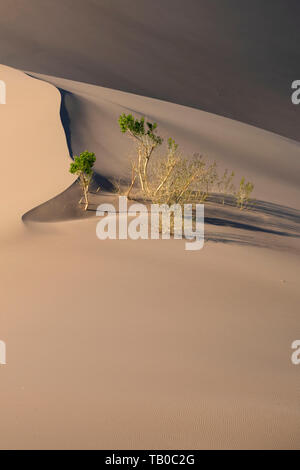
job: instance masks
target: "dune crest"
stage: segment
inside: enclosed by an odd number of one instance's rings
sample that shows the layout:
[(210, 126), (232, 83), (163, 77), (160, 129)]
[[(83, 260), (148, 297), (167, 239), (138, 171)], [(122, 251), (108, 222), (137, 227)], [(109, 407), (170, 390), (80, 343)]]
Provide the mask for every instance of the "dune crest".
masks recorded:
[(24, 213), (54, 196), (68, 187), (76, 179), (68, 173), (68, 149), (64, 132), (60, 119), (60, 110), (61, 98), (57, 89), (52, 85), (30, 77), (22, 72), (0, 64), (0, 78), (6, 83), (6, 104), (0, 105), (0, 129), (1, 133), (0, 146), (0, 152), (2, 176), (1, 187), (1, 216), (2, 224), (0, 237), (8, 237), (16, 235), (18, 230), (22, 230), (23, 225), (21, 220)]

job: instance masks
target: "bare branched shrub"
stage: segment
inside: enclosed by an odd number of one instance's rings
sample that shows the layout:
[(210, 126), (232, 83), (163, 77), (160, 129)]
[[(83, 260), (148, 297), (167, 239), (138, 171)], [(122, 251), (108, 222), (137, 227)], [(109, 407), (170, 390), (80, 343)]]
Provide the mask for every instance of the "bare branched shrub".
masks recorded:
[(172, 205), (170, 204), (201, 203), (206, 201), (212, 186), (217, 178), (216, 167), (215, 163), (210, 165), (205, 162), (202, 156), (196, 155), (188, 159), (177, 153), (177, 147), (174, 141), (169, 139), (169, 151), (166, 157), (156, 164), (151, 170), (151, 184), (149, 192), (149, 198), (155, 203)]
[(249, 205), (250, 197), (251, 193), (253, 192), (254, 186), (251, 182), (246, 182), (245, 177), (243, 177), (240, 182), (239, 188), (235, 195), (237, 206), (238, 207), (242, 210), (247, 207), (248, 203)]
[(230, 173), (228, 169), (226, 169), (222, 176), (218, 178), (217, 185), (217, 192), (221, 194), (222, 196), (222, 203), (225, 204), (225, 197), (231, 195), (233, 195), (235, 191), (235, 187), (233, 182), (235, 174), (234, 171)]
[(131, 161), (131, 176), (130, 183), (129, 181), (122, 178), (117, 178), (112, 181), (113, 185), (113, 192), (121, 196), (125, 196), (130, 199), (130, 195), (135, 183), (138, 176), (136, 165), (135, 161)]

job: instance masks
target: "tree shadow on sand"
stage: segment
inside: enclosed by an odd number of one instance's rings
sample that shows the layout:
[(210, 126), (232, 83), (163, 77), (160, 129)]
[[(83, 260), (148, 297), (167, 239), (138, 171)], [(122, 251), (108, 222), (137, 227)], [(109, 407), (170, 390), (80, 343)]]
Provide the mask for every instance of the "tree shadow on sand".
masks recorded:
[[(300, 253), (300, 211), (295, 209), (264, 201), (256, 201), (249, 209), (241, 211), (234, 206), (234, 200), (226, 197), (223, 205), (219, 196), (212, 196), (209, 202), (205, 204), (205, 241), (218, 243), (235, 244), (293, 251)], [(55, 222), (76, 219), (91, 218), (96, 216), (97, 207), (104, 202), (112, 203), (118, 209), (118, 196), (112, 192), (112, 183), (100, 175), (96, 174), (90, 192), (90, 202), (88, 210), (84, 211), (82, 206), (78, 204), (81, 194), (78, 182), (73, 183), (67, 190), (43, 204), (33, 209), (23, 216), (23, 222)], [(102, 191), (96, 192), (100, 185)]]
[(265, 201), (258, 200), (251, 204), (249, 209), (241, 211), (234, 207), (234, 203), (232, 199), (227, 199), (224, 206), (217, 203), (217, 199), (212, 197), (212, 201), (205, 206), (205, 237), (206, 241), (222, 243), (230, 243), (253, 246), (277, 249), (288, 249), (299, 252), (300, 224), (300, 211), (295, 209)]

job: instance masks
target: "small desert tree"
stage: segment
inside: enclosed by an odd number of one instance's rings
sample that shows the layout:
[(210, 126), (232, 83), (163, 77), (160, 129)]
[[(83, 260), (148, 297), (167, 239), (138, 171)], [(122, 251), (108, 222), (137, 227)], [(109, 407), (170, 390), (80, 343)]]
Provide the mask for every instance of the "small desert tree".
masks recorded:
[(86, 151), (77, 156), (74, 157), (74, 162), (71, 163), (70, 168), (70, 173), (77, 175), (79, 179), (79, 183), (82, 189), (83, 195), (79, 202), (80, 205), (83, 199), (85, 205), (84, 210), (88, 209), (89, 202), (89, 198), (88, 196), (90, 184), (93, 176), (93, 167), (96, 160), (95, 154)]
[(138, 177), (142, 191), (146, 194), (149, 192), (148, 172), (148, 167), (151, 156), (156, 147), (162, 144), (162, 138), (156, 134), (157, 124), (148, 122), (145, 124), (145, 119), (143, 116), (140, 120), (134, 118), (131, 114), (127, 115), (123, 113), (119, 119), (120, 128), (122, 133), (128, 133), (137, 143), (137, 148), (138, 156), (137, 163), (132, 164), (132, 181), (126, 196), (128, 196), (134, 184), (136, 177)]

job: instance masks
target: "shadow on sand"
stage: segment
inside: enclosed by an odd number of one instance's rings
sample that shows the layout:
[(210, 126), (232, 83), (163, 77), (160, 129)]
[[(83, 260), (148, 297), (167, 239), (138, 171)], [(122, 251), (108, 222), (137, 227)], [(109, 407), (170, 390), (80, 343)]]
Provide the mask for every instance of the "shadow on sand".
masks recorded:
[[(231, 200), (226, 200), (224, 205), (212, 197), (210, 202), (205, 205), (205, 238), (206, 242), (228, 243), (276, 249), (285, 249), (300, 253), (299, 239), (300, 235), (300, 212), (295, 209), (263, 201), (255, 201), (255, 206), (243, 211), (236, 208)], [(78, 204), (81, 194), (78, 182), (73, 183), (66, 191), (32, 210), (23, 216), (23, 222), (54, 222), (95, 217), (98, 206), (104, 202), (112, 203), (117, 209), (118, 205), (117, 195), (111, 192), (112, 184), (107, 184), (107, 180), (96, 174), (90, 193), (90, 204), (87, 211), (83, 211), (83, 206)], [(98, 185), (102, 190), (97, 192)]]

